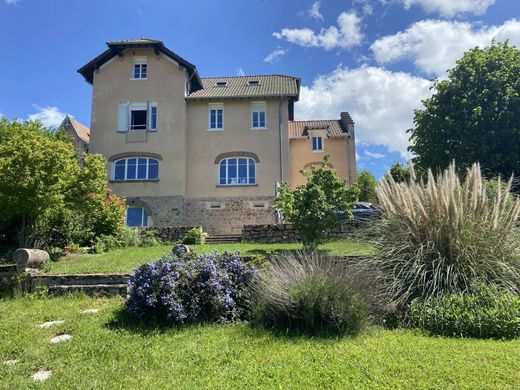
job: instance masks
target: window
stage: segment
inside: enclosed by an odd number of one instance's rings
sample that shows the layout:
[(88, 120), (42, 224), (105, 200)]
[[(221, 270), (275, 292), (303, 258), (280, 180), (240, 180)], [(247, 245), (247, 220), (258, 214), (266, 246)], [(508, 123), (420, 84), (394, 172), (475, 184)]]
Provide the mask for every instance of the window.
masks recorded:
[(256, 183), (255, 161), (251, 158), (225, 158), (219, 162), (219, 185), (251, 185)]
[(127, 181), (134, 180), (154, 180), (158, 179), (159, 163), (157, 159), (142, 157), (134, 157), (132, 158), (127, 158), (118, 160), (114, 162), (113, 175), (113, 180)]
[(136, 227), (147, 226), (147, 214), (146, 210), (142, 207), (128, 207), (126, 211), (126, 222), (127, 226), (132, 227)]
[(122, 132), (127, 131), (142, 131), (144, 130), (153, 131), (157, 130), (158, 112), (157, 104), (152, 102), (136, 103), (125, 102), (119, 104), (118, 113), (118, 131)]
[(143, 58), (134, 58), (133, 63), (133, 70), (132, 79), (147, 79), (147, 61), (145, 57)]
[(249, 82), (248, 80), (248, 85), (259, 85), (259, 81), (257, 80), (250, 80)]
[(322, 137), (318, 136), (312, 136), (312, 150), (315, 151), (319, 151), (323, 150), (323, 142)]
[(266, 128), (266, 104), (264, 103), (253, 103), (252, 105), (251, 126), (252, 129), (259, 129)]
[(226, 81), (222, 81), (220, 82), (216, 82), (215, 86), (220, 87), (225, 87), (227, 86), (227, 82)]
[(223, 105), (219, 105), (211, 104), (209, 105), (208, 128), (210, 130), (222, 130), (223, 128), (223, 124), (224, 110)]

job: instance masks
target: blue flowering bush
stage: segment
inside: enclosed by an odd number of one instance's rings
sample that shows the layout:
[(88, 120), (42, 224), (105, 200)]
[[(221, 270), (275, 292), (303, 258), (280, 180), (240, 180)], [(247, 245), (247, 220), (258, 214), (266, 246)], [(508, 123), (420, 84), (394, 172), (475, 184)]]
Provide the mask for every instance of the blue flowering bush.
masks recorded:
[(178, 257), (172, 254), (165, 255), (157, 261), (144, 264), (135, 270), (129, 281), (129, 290), (126, 306), (130, 314), (139, 319), (146, 319), (163, 320), (177, 324), (204, 322), (225, 322), (243, 319), (245, 315), (245, 289), (257, 275), (255, 268), (244, 264), (239, 253), (226, 252), (222, 254), (213, 252), (209, 254)]

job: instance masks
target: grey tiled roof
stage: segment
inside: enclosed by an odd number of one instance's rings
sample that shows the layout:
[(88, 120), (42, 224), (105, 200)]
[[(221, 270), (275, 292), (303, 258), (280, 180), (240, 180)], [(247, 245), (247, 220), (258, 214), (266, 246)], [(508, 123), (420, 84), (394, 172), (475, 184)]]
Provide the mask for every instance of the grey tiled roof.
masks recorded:
[[(191, 100), (202, 99), (218, 99), (241, 98), (287, 97), (294, 97), (297, 101), (299, 96), (300, 79), (296, 77), (281, 75), (259, 75), (255, 76), (216, 77), (201, 78), (203, 88), (190, 94), (187, 99)], [(251, 81), (259, 81), (254, 85), (249, 84)]]
[(343, 124), (341, 120), (309, 120), (307, 121), (289, 121), (288, 125), (289, 135), (290, 140), (291, 139), (308, 137), (308, 130), (326, 130), (329, 137), (344, 137), (348, 136), (348, 131)]

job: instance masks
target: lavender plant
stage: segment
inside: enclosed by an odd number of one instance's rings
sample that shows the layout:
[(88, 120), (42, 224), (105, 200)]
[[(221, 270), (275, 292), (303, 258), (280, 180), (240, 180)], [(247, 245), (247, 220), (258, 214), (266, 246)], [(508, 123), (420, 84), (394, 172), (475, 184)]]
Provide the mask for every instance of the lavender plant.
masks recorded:
[(137, 319), (153, 318), (179, 324), (201, 322), (225, 322), (243, 319), (245, 312), (245, 301), (244, 292), (246, 287), (256, 275), (255, 269), (242, 263), (240, 254), (226, 252), (220, 255), (216, 251), (209, 254), (179, 258), (171, 254), (164, 256), (157, 262), (145, 264), (136, 269), (129, 281), (129, 292), (126, 304), (127, 310)]

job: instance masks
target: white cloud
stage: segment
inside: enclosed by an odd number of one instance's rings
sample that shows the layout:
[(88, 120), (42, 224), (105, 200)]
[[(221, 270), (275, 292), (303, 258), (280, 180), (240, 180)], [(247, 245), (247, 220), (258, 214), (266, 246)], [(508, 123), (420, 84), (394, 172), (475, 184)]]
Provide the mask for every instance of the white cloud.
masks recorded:
[(245, 74), (245, 73), (242, 67), (240, 66), (236, 69), (235, 74), (238, 76), (244, 76)]
[(5, 0), (5, 2), (9, 5), (17, 5), (17, 3), (21, 0)]
[(483, 15), (490, 6), (494, 4), (496, 0), (402, 0), (406, 9), (416, 5), (420, 6), (424, 11), (431, 13), (438, 13), (445, 17), (452, 17), (462, 13), (470, 13), (476, 15)]
[(268, 55), (265, 57), (263, 61), (267, 63), (273, 63), (279, 60), (286, 52), (286, 50), (279, 48), (277, 48)]
[(357, 7), (357, 6), (361, 7), (363, 14), (367, 15), (371, 15), (373, 12), (374, 7), (371, 0), (353, 0), (353, 7)]
[(311, 86), (302, 86), (300, 100), (296, 106), (296, 119), (325, 119), (338, 118), (341, 111), (348, 111), (351, 115), (356, 124), (356, 136), (359, 143), (382, 145), (386, 146), (391, 152), (399, 152), (405, 158), (409, 135), (405, 133), (407, 129), (413, 127), (413, 109), (422, 107), (421, 100), (431, 96), (429, 89), (431, 81), (400, 72), (392, 72), (382, 68), (364, 66), (353, 69), (339, 67), (333, 72), (316, 78)]
[(453, 67), (457, 59), (461, 57), (464, 52), (476, 46), (488, 46), (494, 38), (498, 41), (509, 39), (511, 44), (520, 46), (520, 20), (512, 19), (499, 26), (486, 26), (478, 28), (472, 23), (435, 20), (427, 20), (416, 22), (407, 29), (396, 34), (383, 37), (375, 41), (370, 47), (377, 61), (381, 64), (385, 64), (404, 59), (411, 59), (417, 68), (428, 74), (441, 75), (445, 73), (447, 69)]
[(33, 107), (39, 111), (29, 115), (29, 120), (37, 120), (41, 121), (44, 126), (52, 128), (56, 128), (60, 125), (64, 118), (66, 114), (62, 112), (56, 107), (52, 106), (42, 107), (36, 105)]
[(385, 157), (385, 155), (380, 153), (371, 152), (365, 149), (364, 154), (370, 158), (380, 159)]
[(327, 50), (338, 48), (346, 49), (361, 44), (363, 38), (363, 34), (361, 30), (361, 23), (362, 19), (353, 12), (342, 12), (337, 19), (337, 26), (331, 26), (327, 28), (322, 28), (318, 34), (308, 28), (296, 29), (284, 28), (279, 32), (272, 33), (276, 38), (305, 47), (321, 47)]
[(319, 1), (317, 1), (313, 3), (311, 7), (308, 11), (309, 16), (312, 18), (323, 21), (324, 20), (323, 16), (320, 12), (320, 7), (321, 5)]

